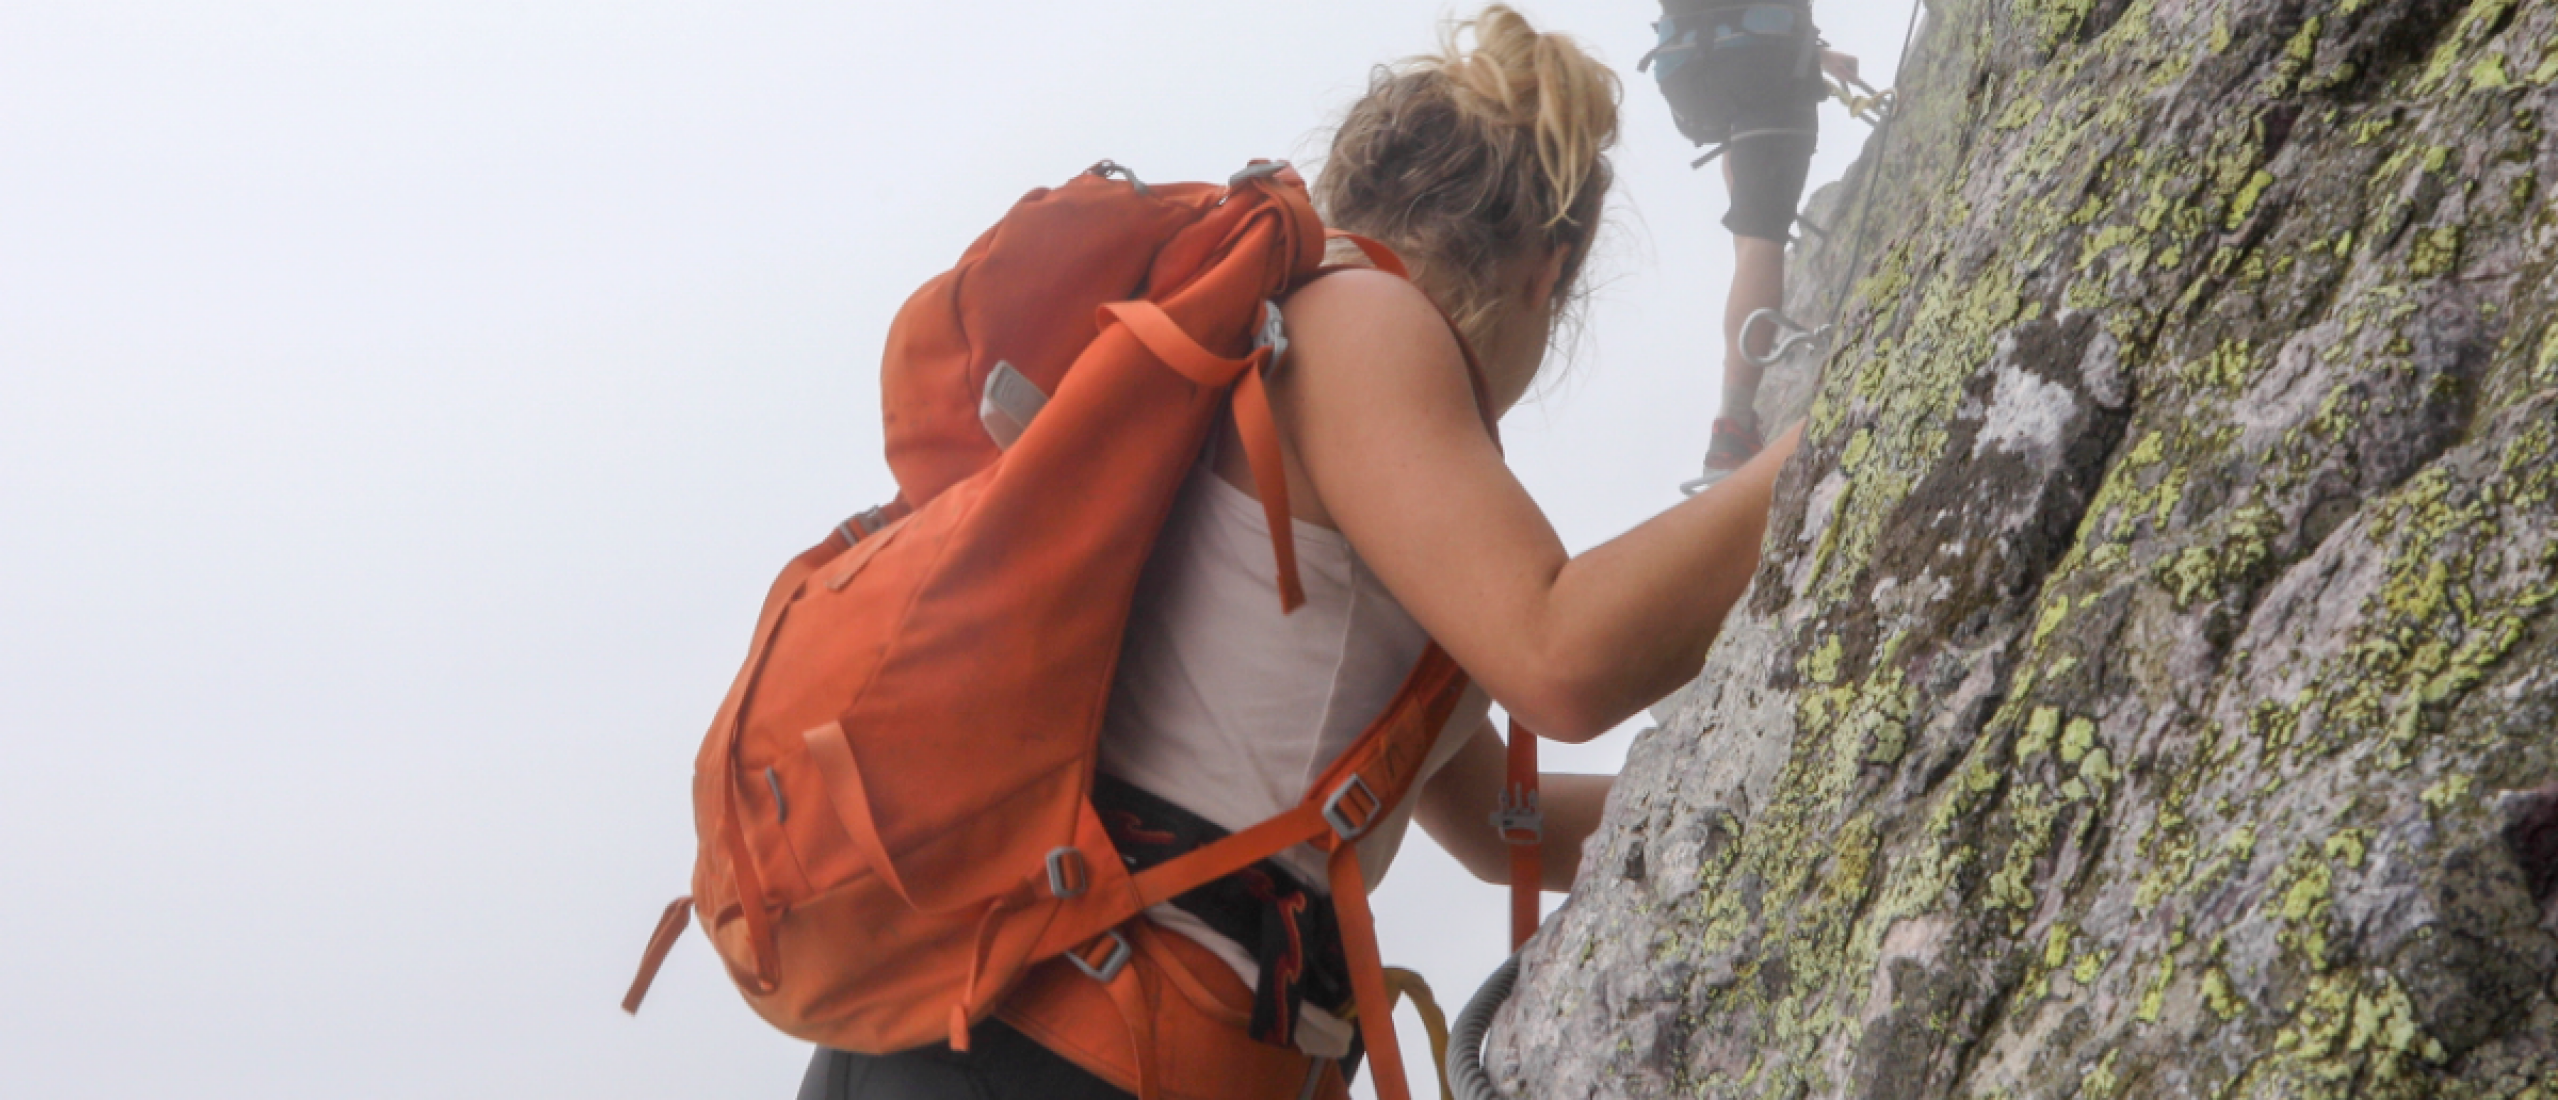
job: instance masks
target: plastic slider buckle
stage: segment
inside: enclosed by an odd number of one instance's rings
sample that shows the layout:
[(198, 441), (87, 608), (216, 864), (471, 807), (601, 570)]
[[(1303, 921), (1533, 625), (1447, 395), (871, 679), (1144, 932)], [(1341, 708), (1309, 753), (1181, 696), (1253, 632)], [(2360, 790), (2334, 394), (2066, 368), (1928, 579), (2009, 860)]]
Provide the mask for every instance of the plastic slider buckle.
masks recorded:
[[(1100, 982), (1107, 983), (1113, 980), (1124, 968), (1133, 954), (1130, 942), (1117, 931), (1113, 929), (1080, 948), (1065, 953), (1066, 959), (1085, 974)], [(1108, 944), (1110, 949), (1098, 963), (1086, 958), (1086, 953), (1095, 947)]]
[(1231, 176), (1229, 182), (1229, 188), (1239, 187), (1249, 181), (1261, 178), (1274, 177), (1292, 167), (1284, 160), (1255, 160)]
[(885, 513), (885, 506), (875, 506), (848, 519), (838, 526), (838, 531), (849, 545), (855, 543), (885, 527), (889, 521)]
[(1542, 820), (1538, 792), (1510, 788), (1500, 794), (1496, 811), (1490, 815), (1490, 822), (1505, 843), (1515, 846), (1530, 846), (1540, 844), (1542, 839)]
[(1074, 847), (1058, 847), (1046, 855), (1046, 872), (1050, 891), (1055, 898), (1069, 899), (1082, 895), (1091, 885), (1089, 866), (1082, 852)]
[(1342, 841), (1356, 841), (1373, 827), (1382, 808), (1381, 802), (1359, 776), (1353, 774), (1325, 800), (1320, 813)]

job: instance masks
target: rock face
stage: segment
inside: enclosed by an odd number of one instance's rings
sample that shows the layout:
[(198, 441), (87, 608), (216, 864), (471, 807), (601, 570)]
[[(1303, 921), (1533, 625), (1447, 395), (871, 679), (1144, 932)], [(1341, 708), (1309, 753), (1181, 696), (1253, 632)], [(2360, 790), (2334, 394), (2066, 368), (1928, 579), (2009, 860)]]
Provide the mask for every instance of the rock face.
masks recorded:
[[(1764, 566), (1698, 683), (1636, 748), (1570, 904), (1532, 945), (1487, 1057), (1512, 1097), (2558, 1097), (2558, 749), (2558, 223), (2544, 198), (2558, 182), (2558, 0), (1938, 0), (1901, 79), (1902, 115), (1849, 181), (1877, 178), (1861, 271), (1810, 399), (1807, 444), (1782, 481)], [(1804, 246), (1795, 315), (1818, 320), (1858, 201), (1852, 190), (1814, 204), (1829, 239)]]

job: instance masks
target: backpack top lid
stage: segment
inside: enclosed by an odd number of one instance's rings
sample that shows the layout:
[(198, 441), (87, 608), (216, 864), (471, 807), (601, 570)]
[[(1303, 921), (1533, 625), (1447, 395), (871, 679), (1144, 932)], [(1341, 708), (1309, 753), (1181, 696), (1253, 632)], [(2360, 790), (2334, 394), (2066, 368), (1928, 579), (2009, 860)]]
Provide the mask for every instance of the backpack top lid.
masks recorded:
[[(980, 404), (997, 364), (1006, 364), (1045, 394), (1055, 394), (1068, 368), (1099, 332), (1098, 309), (1105, 303), (1172, 296), (1242, 243), (1248, 225), (1280, 219), (1288, 247), (1268, 254), (1261, 296), (1274, 297), (1312, 274), (1322, 261), (1324, 240), (1301, 179), (1283, 164), (1258, 161), (1225, 186), (1201, 183), (1158, 185), (1108, 178), (1118, 167), (1107, 161), (1059, 187), (1034, 189), (973, 243), (953, 268), (926, 283), (903, 305), (889, 331), (881, 372), (888, 461), (908, 504), (921, 504), (995, 460), (1001, 449), (980, 420)], [(1238, 354), (1247, 348), (1251, 317), (1218, 318), (1220, 331), (1192, 331), (1193, 337), (1218, 354)], [(1267, 176), (1268, 186), (1243, 186)]]

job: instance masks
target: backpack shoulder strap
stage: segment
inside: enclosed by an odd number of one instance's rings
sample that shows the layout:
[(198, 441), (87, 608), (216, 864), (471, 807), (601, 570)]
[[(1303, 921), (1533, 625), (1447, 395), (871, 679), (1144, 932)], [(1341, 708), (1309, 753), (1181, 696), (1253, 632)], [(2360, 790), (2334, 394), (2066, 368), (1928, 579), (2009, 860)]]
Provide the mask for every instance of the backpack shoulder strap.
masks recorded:
[[(1275, 305), (1270, 305), (1253, 352), (1247, 360), (1220, 360), (1190, 341), (1187, 350), (1174, 346), (1188, 338), (1177, 331), (1156, 333), (1166, 346), (1148, 338), (1148, 347), (1170, 364), (1176, 352), (1202, 363), (1197, 373), (1179, 364), (1172, 365), (1197, 379), (1211, 377), (1210, 360), (1218, 367), (1213, 377), (1228, 377), (1223, 368), (1231, 365), (1240, 370), (1231, 399), (1232, 414), (1271, 536), (1283, 612), (1292, 612), (1306, 601), (1296, 560), (1283, 448), (1263, 376), (1285, 352), (1287, 343)], [(1479, 413), (1497, 448), (1501, 442), (1486, 377), (1469, 342), (1441, 309), (1465, 362)], [(1408, 279), (1407, 267), (1389, 247), (1370, 238), (1337, 230), (1326, 230), (1327, 239), (1342, 240), (1356, 247), (1376, 269)], [(1312, 279), (1351, 267), (1337, 265), (1317, 269)]]

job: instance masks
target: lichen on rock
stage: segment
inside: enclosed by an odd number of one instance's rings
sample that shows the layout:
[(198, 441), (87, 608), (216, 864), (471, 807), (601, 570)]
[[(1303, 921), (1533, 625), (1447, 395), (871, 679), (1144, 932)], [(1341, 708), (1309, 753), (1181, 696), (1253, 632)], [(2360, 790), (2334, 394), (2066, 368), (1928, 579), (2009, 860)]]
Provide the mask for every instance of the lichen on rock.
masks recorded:
[[(1804, 447), (1782, 479), (1762, 568), (1699, 679), (1635, 747), (1572, 899), (1533, 944), (1486, 1056), (1496, 1082), (1519, 1097), (2461, 1097), (2558, 1100), (2558, 739), (2558, 219), (2541, 199), (2558, 180), (2558, 0), (2025, 0), (2003, 5), (1937, 0), (1903, 73), (1891, 138), (1810, 205), (1787, 311), (1837, 326), (1820, 368), (1772, 375), (1763, 415), (1809, 417)], [(1849, 294), (1831, 303), (1834, 276), (1862, 248)]]

